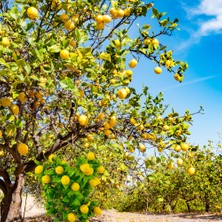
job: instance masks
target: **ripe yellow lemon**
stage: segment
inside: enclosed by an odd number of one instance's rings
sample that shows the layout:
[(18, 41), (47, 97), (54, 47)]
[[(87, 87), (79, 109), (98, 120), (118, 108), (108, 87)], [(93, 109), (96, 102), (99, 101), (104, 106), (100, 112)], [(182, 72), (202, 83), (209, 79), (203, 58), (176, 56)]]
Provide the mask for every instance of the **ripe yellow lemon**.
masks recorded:
[(137, 64), (138, 63), (136, 59), (132, 59), (129, 63), (129, 67), (131, 68), (135, 68)]
[(72, 39), (71, 38), (69, 42), (70, 46), (75, 47), (76, 45), (76, 41)]
[(67, 216), (68, 221), (71, 222), (75, 222), (77, 218), (75, 214), (73, 213), (69, 213)]
[(41, 174), (43, 172), (44, 168), (42, 165), (37, 165), (39, 166), (36, 166), (35, 170), (35, 174)]
[(108, 136), (107, 137), (112, 133), (111, 130), (107, 129), (105, 130), (104, 131), (104, 135)]
[(141, 152), (145, 152), (146, 150), (146, 149), (145, 145), (140, 143), (139, 145), (139, 149)]
[(62, 174), (64, 171), (63, 167), (62, 166), (58, 166), (55, 168), (55, 172), (58, 174)]
[(96, 29), (99, 30), (103, 30), (105, 26), (105, 23), (103, 22), (99, 22), (101, 23), (96, 23)]
[(65, 49), (64, 49), (60, 51), (60, 57), (63, 59), (68, 59), (70, 55), (69, 56), (69, 51)]
[(131, 9), (130, 8), (126, 8), (124, 11), (124, 15), (126, 16), (130, 16), (131, 12)]
[(28, 146), (26, 144), (22, 143), (20, 143), (19, 145), (18, 143), (17, 149), (20, 154), (25, 156), (26, 154), (27, 156), (28, 150)]
[(118, 90), (117, 95), (121, 100), (125, 99), (126, 98), (128, 94), (126, 89), (125, 88), (121, 88), (123, 89)]
[(2, 131), (0, 129), (0, 138), (2, 138)]
[(159, 46), (159, 42), (158, 39), (154, 39), (153, 38), (152, 43), (154, 46)]
[(3, 37), (1, 43), (4, 47), (6, 47), (10, 46), (11, 43), (9, 38), (7, 37)]
[(98, 15), (95, 17), (95, 21), (98, 23), (102, 23), (103, 21), (103, 16), (102, 15)]
[(174, 144), (173, 147), (176, 152), (179, 152), (181, 150), (181, 146), (178, 144)]
[(62, 176), (61, 181), (61, 182), (64, 186), (69, 184), (70, 183), (70, 179), (69, 176), (66, 175)]
[(89, 182), (90, 186), (95, 187), (101, 183), (100, 179), (96, 177), (93, 179), (89, 180)]
[(105, 116), (104, 113), (99, 113), (97, 117), (98, 120), (102, 120)]
[(98, 207), (94, 207), (93, 211), (95, 215), (101, 215), (102, 214), (102, 210)]
[(99, 174), (103, 174), (103, 173), (105, 170), (106, 169), (102, 166), (99, 166), (97, 170), (97, 171)]
[(90, 142), (94, 141), (93, 140), (93, 135), (92, 134), (88, 134), (87, 136), (87, 140)]
[(116, 116), (112, 116), (109, 121), (109, 124), (111, 128), (116, 125), (117, 120)]
[(187, 169), (187, 173), (190, 175), (193, 175), (195, 172), (195, 168), (194, 167), (190, 167)]
[(80, 170), (86, 175), (92, 175), (94, 173), (94, 169), (88, 164), (86, 162), (85, 164), (83, 164), (80, 166)]
[(87, 205), (82, 205), (80, 208), (81, 213), (86, 214), (89, 212), (89, 209)]
[(60, 20), (63, 22), (65, 22), (69, 20), (69, 16), (66, 14), (64, 13), (60, 15)]
[(182, 150), (185, 151), (187, 151), (189, 148), (189, 144), (182, 142), (180, 145)]
[(26, 102), (26, 94), (24, 92), (20, 92), (22, 93), (19, 93), (18, 100), (22, 103)]
[(2, 98), (0, 101), (0, 105), (6, 107), (10, 106), (11, 102), (8, 98)]
[(51, 179), (49, 175), (45, 175), (41, 178), (42, 182), (42, 183), (46, 184), (50, 182)]
[(110, 23), (112, 20), (111, 16), (107, 15), (103, 15), (103, 22), (106, 23)]
[(27, 10), (27, 15), (29, 18), (34, 20), (38, 18), (38, 10), (34, 7), (29, 7)]
[(55, 156), (54, 154), (50, 154), (48, 158), (49, 162), (51, 162), (52, 163)]
[(75, 182), (71, 185), (71, 189), (74, 191), (79, 191), (80, 187), (81, 186), (77, 183)]
[(117, 8), (117, 17), (120, 18), (124, 17), (125, 13), (124, 15), (124, 10), (123, 10), (119, 8), (118, 10)]
[(69, 21), (68, 21), (64, 23), (64, 26), (67, 31), (72, 31), (73, 30), (75, 26), (73, 22)]
[(154, 68), (154, 72), (157, 74), (161, 74), (162, 72), (162, 68), (158, 66)]
[(18, 115), (19, 113), (19, 108), (16, 104), (12, 104), (10, 107), (11, 111), (14, 115)]
[(182, 166), (183, 162), (184, 161), (180, 158), (177, 159), (177, 164), (178, 166)]
[(90, 160), (94, 160), (95, 158), (95, 154), (93, 152), (89, 152), (87, 155), (87, 159)]
[(78, 121), (81, 126), (85, 126), (88, 125), (88, 117), (85, 115), (81, 115), (78, 117)]

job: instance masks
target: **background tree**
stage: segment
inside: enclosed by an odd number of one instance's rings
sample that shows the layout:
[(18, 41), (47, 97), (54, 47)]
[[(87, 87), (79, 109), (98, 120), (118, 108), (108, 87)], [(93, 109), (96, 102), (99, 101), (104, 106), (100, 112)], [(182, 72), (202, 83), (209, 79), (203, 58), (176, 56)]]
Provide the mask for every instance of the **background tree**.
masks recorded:
[[(128, 194), (122, 204), (123, 209), (129, 211), (139, 211), (160, 212), (218, 212), (221, 208), (221, 198), (222, 198), (220, 186), (221, 182), (221, 157), (217, 148), (216, 150), (211, 142), (207, 146), (201, 147), (193, 147), (192, 151), (180, 153), (173, 153), (169, 156), (149, 157), (146, 160), (146, 166), (149, 171), (147, 175), (135, 183), (132, 187), (125, 190)], [(190, 169), (195, 169), (195, 174), (194, 172)]]
[[(147, 146), (151, 146), (161, 151), (168, 148), (173, 144), (179, 144), (186, 141), (186, 135), (189, 134), (187, 122), (191, 122), (191, 116), (188, 111), (182, 116), (175, 112), (164, 115), (166, 108), (162, 103), (163, 98), (161, 94), (154, 98), (148, 92), (148, 88), (143, 88), (143, 93), (139, 94), (129, 85), (133, 77), (132, 69), (138, 64), (140, 56), (144, 56), (158, 65), (153, 72), (160, 74), (163, 67), (172, 72), (176, 80), (181, 81), (188, 64), (179, 61), (175, 61), (171, 50), (167, 49), (165, 45), (159, 42), (158, 37), (162, 35), (170, 35), (177, 26), (178, 18), (172, 21), (157, 10), (152, 3), (144, 4), (140, 0), (130, 1), (84, 1), (38, 0), (34, 1), (24, 0), (9, 1), (3, 0), (0, 4), (0, 55), (0, 147), (1, 151), (0, 168), (0, 187), (4, 194), (1, 206), (1, 221), (14, 221), (20, 219), (21, 194), (27, 173), (33, 171), (37, 163), (44, 161), (51, 154), (55, 153), (72, 164), (72, 159), (82, 154), (85, 148), (94, 151), (101, 159), (110, 152), (110, 146), (114, 157), (123, 156), (122, 168), (124, 172), (128, 162), (124, 160), (127, 151), (138, 148), (141, 152), (145, 152)], [(138, 37), (131, 39), (128, 33), (138, 17), (146, 16), (149, 11), (159, 26), (158, 32), (152, 31), (150, 24), (145, 24), (142, 28), (138, 28)], [(131, 59), (127, 66), (126, 62), (127, 56)], [(103, 151), (103, 155), (98, 155)]]

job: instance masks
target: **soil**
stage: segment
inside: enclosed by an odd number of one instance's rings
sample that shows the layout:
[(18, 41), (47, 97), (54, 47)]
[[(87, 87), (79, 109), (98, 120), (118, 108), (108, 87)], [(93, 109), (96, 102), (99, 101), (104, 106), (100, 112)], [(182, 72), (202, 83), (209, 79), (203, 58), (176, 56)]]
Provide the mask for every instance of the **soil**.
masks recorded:
[[(147, 214), (131, 213), (127, 212), (121, 213), (114, 210), (109, 210), (104, 212), (102, 213), (104, 214), (99, 217), (90, 219), (90, 222), (211, 222), (222, 221), (222, 214), (194, 214), (196, 213), (188, 214), (169, 214), (165, 215), (161, 214)], [(42, 216), (38, 216), (40, 217), (31, 218), (27, 218), (26, 217), (25, 222), (53, 222), (53, 221), (50, 217)]]
[[(107, 210), (109, 211), (104, 211), (102, 215), (99, 217), (93, 218), (89, 221), (92, 222), (217, 222), (221, 221), (222, 222), (222, 213), (212, 214), (200, 214), (196, 213), (188, 214), (146, 214), (134, 213), (124, 212), (122, 213), (115, 210)], [(40, 206), (33, 196), (28, 196), (27, 200), (26, 201), (26, 208), (25, 205), (25, 200), (23, 200), (23, 204), (22, 209), (27, 209), (26, 210), (24, 215), (24, 210), (23, 210), (23, 214), (25, 217), (25, 222), (53, 222), (53, 219), (49, 217), (45, 216), (45, 210), (41, 204)]]

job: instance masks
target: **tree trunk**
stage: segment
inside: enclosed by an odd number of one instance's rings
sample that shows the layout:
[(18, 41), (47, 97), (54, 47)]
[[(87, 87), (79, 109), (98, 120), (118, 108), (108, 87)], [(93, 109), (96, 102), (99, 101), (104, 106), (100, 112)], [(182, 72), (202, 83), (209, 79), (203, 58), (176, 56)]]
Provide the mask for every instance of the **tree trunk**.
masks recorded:
[(209, 213), (210, 212), (210, 208), (209, 199), (207, 194), (205, 194), (205, 212)]
[(22, 195), (22, 190), (24, 183), (25, 179), (23, 174), (20, 174), (16, 179), (15, 184), (7, 189), (7, 193), (5, 193), (5, 195), (1, 205), (1, 222), (11, 222), (22, 221), (21, 213)]
[(191, 212), (190, 205), (187, 201), (186, 201), (187, 208), (189, 213)]

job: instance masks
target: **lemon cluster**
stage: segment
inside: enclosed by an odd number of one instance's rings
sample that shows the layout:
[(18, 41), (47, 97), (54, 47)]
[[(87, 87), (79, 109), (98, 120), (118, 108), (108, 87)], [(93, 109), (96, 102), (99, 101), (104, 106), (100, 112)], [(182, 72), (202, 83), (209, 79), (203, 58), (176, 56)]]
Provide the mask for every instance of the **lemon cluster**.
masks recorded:
[(45, 164), (40, 163), (36, 166), (35, 171), (39, 181), (43, 184), (44, 195), (46, 198), (46, 206), (47, 212), (59, 220), (65, 219), (70, 222), (73, 222), (78, 220), (82, 221), (86, 221), (92, 216), (99, 215), (103, 212), (101, 210), (97, 205), (97, 203), (89, 198), (90, 193), (101, 183), (99, 176), (101, 174), (105, 171), (104, 167), (100, 164), (93, 152), (89, 152), (86, 157), (77, 158), (74, 165), (70, 166), (66, 161), (60, 159), (52, 153), (48, 158), (48, 160)]

